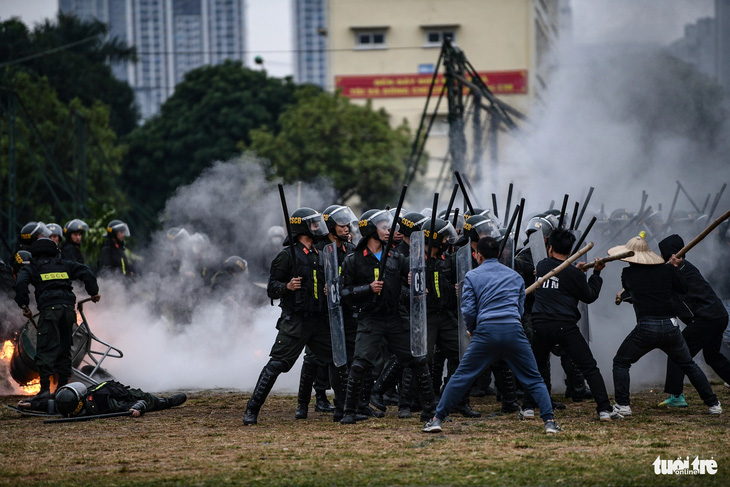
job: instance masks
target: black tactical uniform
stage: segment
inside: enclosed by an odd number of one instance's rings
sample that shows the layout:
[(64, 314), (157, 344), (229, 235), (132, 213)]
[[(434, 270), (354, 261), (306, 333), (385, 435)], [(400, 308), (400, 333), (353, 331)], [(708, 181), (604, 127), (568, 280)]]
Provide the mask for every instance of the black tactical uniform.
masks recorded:
[[(270, 299), (280, 299), (281, 314), (276, 326), (278, 333), (270, 354), (270, 359), (261, 372), (253, 393), (247, 404), (244, 416), (244, 425), (256, 424), (259, 411), (272, 388), (279, 374), (290, 370), (307, 345), (317, 357), (328, 365), (332, 363), (332, 350), (330, 330), (327, 315), (324, 288), (325, 283), (323, 266), (318, 251), (314, 246), (307, 248), (298, 238), (294, 246), (296, 258), (296, 272), (292, 263), (290, 246), (282, 250), (272, 262), (267, 290)], [(326, 227), (320, 213), (308, 208), (302, 208), (292, 213), (291, 218), (293, 230), (298, 235), (305, 235), (313, 240), (312, 227), (321, 228), (326, 232)], [(301, 289), (294, 291), (288, 290), (287, 285), (295, 275), (301, 278)], [(306, 226), (306, 230), (296, 230), (294, 224)]]
[(125, 223), (119, 220), (114, 220), (107, 225), (107, 238), (103, 243), (100, 250), (98, 270), (109, 269), (126, 277), (132, 277), (135, 271), (125, 255), (125, 244), (124, 239), (119, 240), (116, 236), (117, 232), (121, 232), (126, 236), (130, 235), (128, 227)]
[(54, 242), (44, 238), (33, 243), (32, 248), (33, 257), (28, 265), (20, 268), (15, 287), (16, 292), (15, 301), (22, 308), (29, 305), (29, 284), (34, 285), (36, 301), (40, 314), (37, 325), (36, 365), (39, 371), (41, 390), (39, 395), (50, 392), (50, 378), (53, 373), (58, 373), (59, 385), (66, 384), (72, 372), (71, 348), (73, 327), (76, 323), (75, 305), (76, 297), (73, 292), (72, 281), (78, 279), (84, 282), (87, 293), (92, 296), (98, 295), (99, 289), (94, 274), (87, 266), (62, 259)]
[(63, 257), (66, 260), (68, 260), (83, 264), (86, 262), (82, 254), (80, 249), (80, 245), (75, 244), (69, 237), (62, 245), (60, 249)]
[[(357, 311), (358, 330), (355, 347), (355, 353), (349, 376), (343, 424), (355, 423), (355, 413), (365, 380), (378, 357), (381, 341), (385, 339), (390, 349), (406, 367), (411, 365), (424, 409), (433, 414), (435, 400), (426, 357), (414, 358), (410, 351), (410, 334), (408, 312), (406, 305), (408, 290), (407, 280), (409, 268), (406, 258), (400, 254), (383, 248), (380, 253), (388, 252), (387, 264), (381, 277), (380, 272), (381, 260), (366, 247), (370, 238), (378, 238), (377, 222), (389, 213), (383, 210), (370, 210), (361, 216), (360, 225), (363, 239), (354, 253), (346, 257), (342, 268), (343, 279), (342, 298), (350, 303)], [(383, 290), (376, 295), (369, 284), (375, 281), (383, 281)]]

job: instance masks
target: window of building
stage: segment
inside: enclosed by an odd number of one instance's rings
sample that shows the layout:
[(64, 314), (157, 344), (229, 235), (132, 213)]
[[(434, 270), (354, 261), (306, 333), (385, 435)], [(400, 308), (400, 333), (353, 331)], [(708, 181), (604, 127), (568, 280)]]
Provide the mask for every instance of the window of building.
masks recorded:
[(386, 37), (386, 28), (370, 29), (365, 29), (353, 28), (355, 37), (355, 49), (383, 49), (387, 48)]
[(425, 43), (424, 47), (441, 47), (445, 39), (450, 39), (454, 43), (456, 43), (456, 33), (454, 28), (426, 28), (425, 31)]

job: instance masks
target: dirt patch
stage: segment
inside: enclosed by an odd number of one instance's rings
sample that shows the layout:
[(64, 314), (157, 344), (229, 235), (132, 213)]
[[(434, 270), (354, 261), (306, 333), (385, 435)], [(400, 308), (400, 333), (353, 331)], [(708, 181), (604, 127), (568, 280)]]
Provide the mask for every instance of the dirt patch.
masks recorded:
[[(567, 403), (568, 409), (556, 413), (564, 433), (546, 437), (540, 420), (520, 421), (513, 415), (502, 415), (493, 397), (473, 399), (473, 406), (485, 416), (471, 420), (456, 415), (437, 436), (421, 433), (419, 419), (399, 420), (393, 407), (385, 417), (346, 427), (332, 422), (332, 415), (314, 412), (312, 404), (308, 420), (294, 420), (295, 396), (271, 396), (262, 409), (257, 426), (243, 427), (242, 416), (247, 394), (222, 391), (197, 391), (182, 407), (148, 414), (139, 419), (116, 418), (69, 424), (45, 425), (42, 418), (23, 417), (3, 407), (0, 411), (0, 485), (65, 485), (98, 483), (102, 485), (204, 485), (238, 483), (253, 485), (458, 485), (730, 485), (730, 412), (718, 417), (711, 416), (694, 391), (687, 393), (690, 408), (666, 411), (655, 406), (665, 397), (662, 393), (646, 392), (632, 396), (633, 417), (610, 423), (597, 421), (594, 402)], [(657, 459), (685, 458), (715, 459), (719, 471), (714, 475), (656, 475), (652, 464)], [(730, 393), (720, 385), (714, 385), (722, 402), (730, 407)], [(19, 396), (0, 396), (2, 403), (16, 404)]]

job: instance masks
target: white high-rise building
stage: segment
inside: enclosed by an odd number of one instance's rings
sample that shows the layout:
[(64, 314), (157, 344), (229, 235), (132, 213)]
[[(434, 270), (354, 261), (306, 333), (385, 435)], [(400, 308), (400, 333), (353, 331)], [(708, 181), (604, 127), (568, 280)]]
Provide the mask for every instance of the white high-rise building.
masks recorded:
[(118, 38), (137, 48), (138, 63), (112, 67), (116, 76), (129, 82), (136, 94), (142, 116), (146, 118), (158, 112), (161, 105), (173, 92), (176, 84), (181, 81), (187, 72), (203, 65), (220, 63), (226, 59), (244, 60), (246, 48), (245, 31), (245, 0), (59, 0), (59, 10), (64, 13), (72, 13), (81, 18), (96, 18), (110, 25), (110, 36)]
[(293, 33), (295, 57), (295, 80), (299, 83), (311, 83), (326, 89), (327, 71), (327, 40), (325, 0), (292, 0), (294, 26)]

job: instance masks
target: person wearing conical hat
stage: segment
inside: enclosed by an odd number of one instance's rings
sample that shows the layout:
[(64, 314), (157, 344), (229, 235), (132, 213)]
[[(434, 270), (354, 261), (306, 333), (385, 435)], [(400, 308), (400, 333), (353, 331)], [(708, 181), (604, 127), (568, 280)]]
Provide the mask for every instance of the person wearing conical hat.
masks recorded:
[[(687, 325), (682, 333), (692, 357), (702, 350), (705, 361), (724, 382), (730, 383), (730, 361), (720, 351), (725, 330), (728, 324), (728, 312), (716, 293), (697, 268), (685, 258), (676, 259), (675, 254), (685, 246), (684, 241), (679, 235), (673, 234), (658, 243), (663, 258), (678, 268), (688, 281), (689, 292), (681, 298), (691, 312), (691, 316), (681, 318)], [(664, 391), (671, 396), (658, 405), (664, 407), (688, 407), (683, 392), (684, 375), (680, 368), (668, 359), (666, 379)]]
[(689, 349), (679, 329), (673, 304), (675, 294), (685, 294), (688, 290), (687, 280), (674, 265), (665, 265), (663, 257), (650, 250), (642, 232), (639, 236), (632, 238), (627, 244), (614, 247), (608, 250), (609, 256), (633, 250), (635, 255), (621, 259), (631, 265), (623, 269), (621, 279), (624, 291), (617, 296), (618, 305), (623, 300), (630, 301), (633, 305), (637, 320), (637, 325), (624, 340), (620, 346), (613, 360), (613, 373), (616, 403), (613, 408), (623, 416), (632, 415), (630, 403), (630, 367), (646, 354), (657, 348), (663, 351), (687, 376), (712, 414), (720, 414), (723, 410), (706, 376), (692, 359)]

